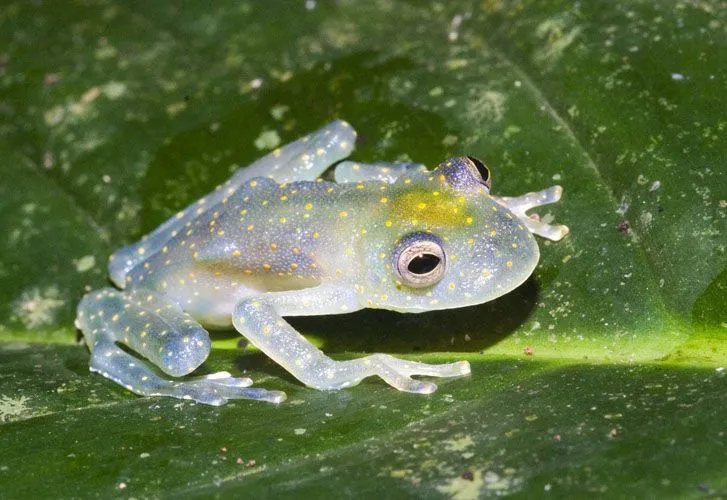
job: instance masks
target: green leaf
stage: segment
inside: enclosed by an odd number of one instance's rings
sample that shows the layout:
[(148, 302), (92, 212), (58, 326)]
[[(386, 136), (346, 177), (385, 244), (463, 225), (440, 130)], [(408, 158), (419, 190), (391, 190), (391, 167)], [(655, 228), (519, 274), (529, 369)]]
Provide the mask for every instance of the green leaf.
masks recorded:
[[(0, 14), (0, 220), (6, 236), (0, 242), (0, 489), (7, 496), (73, 496), (352, 495), (372, 494), (468, 498), (506, 494), (580, 496), (599, 491), (618, 497), (727, 495), (726, 270), (727, 193), (724, 98), (727, 81), (727, 12), (719, 2), (574, 3), (561, 1), (381, 2), (93, 2), (7, 3)], [(541, 242), (542, 261), (531, 279), (513, 293), (479, 307), (412, 315), (370, 310), (339, 317), (294, 318), (292, 324), (339, 360), (377, 351), (430, 361), (471, 360), (473, 376), (441, 383), (437, 393), (424, 397), (399, 393), (374, 379), (335, 394), (308, 390), (257, 351), (235, 349), (239, 337), (232, 331), (219, 336), (207, 367), (248, 373), (259, 386), (287, 391), (290, 400), (279, 407), (241, 400), (217, 409), (170, 399), (137, 397), (87, 370), (88, 350), (75, 344), (74, 311), (85, 290), (107, 285), (105, 262), (111, 251), (139, 237), (227, 178), (231, 171), (339, 116), (355, 124), (361, 139), (354, 156), (359, 160), (412, 159), (433, 166), (449, 156), (473, 153), (493, 169), (496, 194), (515, 195), (557, 183), (565, 186), (564, 200), (539, 214), (570, 226), (572, 233), (560, 243)]]

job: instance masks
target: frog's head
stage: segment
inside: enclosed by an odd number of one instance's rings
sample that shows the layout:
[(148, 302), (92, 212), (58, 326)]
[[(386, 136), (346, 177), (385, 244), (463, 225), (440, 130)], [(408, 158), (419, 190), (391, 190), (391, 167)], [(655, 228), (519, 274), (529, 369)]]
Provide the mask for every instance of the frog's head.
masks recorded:
[(490, 175), (486, 165), (473, 157), (462, 157), (448, 160), (431, 172), (399, 179), (381, 200), (383, 206), (371, 222), (379, 238), (366, 238), (366, 284), (356, 287), (368, 307), (414, 312), (460, 307), (487, 302), (509, 292), (525, 281), (533, 271), (539, 259), (538, 246), (532, 234), (513, 213), (489, 195)]

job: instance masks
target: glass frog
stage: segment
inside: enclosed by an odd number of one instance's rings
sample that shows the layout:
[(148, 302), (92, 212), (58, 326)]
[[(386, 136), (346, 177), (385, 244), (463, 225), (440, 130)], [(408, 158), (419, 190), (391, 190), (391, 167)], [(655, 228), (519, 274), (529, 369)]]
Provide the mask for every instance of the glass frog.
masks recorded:
[[(363, 164), (342, 160), (352, 152), (357, 135), (349, 124), (340, 120), (273, 152), (236, 173), (212, 193), (188, 206), (141, 240), (115, 252), (109, 262), (110, 278), (117, 287), (89, 292), (79, 303), (76, 322), (91, 352), (90, 369), (143, 396), (165, 395), (218, 406), (236, 397), (282, 403), (285, 393), (250, 387), (253, 381), (223, 372), (192, 378), (177, 379), (194, 371), (210, 354), (210, 338), (205, 328), (232, 327), (306, 386), (327, 391), (352, 386), (369, 376), (378, 376), (400, 391), (425, 394), (434, 392), (436, 384), (412, 376), (455, 377), (471, 373), (468, 361), (434, 365), (377, 354), (346, 361), (333, 361), (290, 326), (284, 316), (340, 314), (371, 307), (413, 313), (481, 304), (508, 293), (529, 277), (539, 260), (539, 250), (533, 234), (557, 241), (568, 233), (566, 226), (550, 225), (526, 214), (531, 208), (558, 201), (563, 190), (558, 186), (513, 198), (490, 196), (490, 173), (483, 163), (472, 157), (452, 158), (431, 171), (416, 163), (385, 163)], [(322, 172), (335, 163), (334, 182), (321, 181)]]

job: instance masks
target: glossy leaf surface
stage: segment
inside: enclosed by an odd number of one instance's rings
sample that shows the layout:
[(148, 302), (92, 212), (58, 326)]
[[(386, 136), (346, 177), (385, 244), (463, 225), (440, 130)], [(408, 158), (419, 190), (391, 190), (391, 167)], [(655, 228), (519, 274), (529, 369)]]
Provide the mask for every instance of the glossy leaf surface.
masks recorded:
[[(718, 2), (571, 3), (553, 0), (497, 2), (219, 2), (215, 3), (101, 2), (6, 3), (0, 13), (0, 222), (6, 234), (0, 242), (0, 488), (9, 496), (173, 496), (373, 493), (465, 498), (509, 493), (533, 496), (546, 491), (569, 496), (601, 491), (618, 496), (726, 494), (726, 246), (727, 194), (724, 97), (727, 80), (727, 10)], [(242, 401), (215, 409), (167, 399), (141, 399), (87, 371), (88, 351), (75, 343), (74, 309), (85, 289), (106, 286), (105, 261), (111, 251), (140, 236), (226, 179), (235, 168), (338, 117), (347, 119), (360, 131), (356, 160), (414, 160), (433, 166), (449, 156), (471, 154), (484, 159), (493, 172), (495, 194), (514, 195), (561, 183), (565, 199), (539, 215), (569, 225), (573, 233), (560, 243), (541, 243), (542, 261), (531, 279), (513, 293), (478, 307), (413, 315), (368, 310), (345, 316), (292, 319), (292, 324), (339, 360), (381, 351), (432, 361), (471, 360), (473, 376), (446, 382), (429, 398), (401, 394), (374, 380), (340, 393), (320, 393), (303, 387), (259, 353), (237, 350), (235, 332), (219, 336), (208, 368), (248, 372), (258, 385), (288, 391), (289, 402), (279, 407)]]

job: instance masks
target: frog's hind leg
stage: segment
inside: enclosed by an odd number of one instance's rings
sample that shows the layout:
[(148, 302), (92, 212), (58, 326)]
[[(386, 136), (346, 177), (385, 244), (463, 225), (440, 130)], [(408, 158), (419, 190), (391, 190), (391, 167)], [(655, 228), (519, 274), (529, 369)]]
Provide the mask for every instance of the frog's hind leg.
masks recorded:
[(416, 173), (425, 173), (429, 170), (422, 164), (410, 162), (379, 162), (367, 164), (349, 161), (343, 161), (336, 166), (334, 173), (334, 178), (337, 183), (364, 182), (369, 181), (378, 181), (385, 182), (390, 184), (395, 182), (399, 177)]
[(190, 205), (166, 221), (139, 241), (116, 251), (109, 260), (109, 274), (113, 282), (120, 288), (124, 288), (127, 273), (150, 255), (157, 252), (189, 222), (195, 219), (234, 193), (243, 183), (255, 177), (269, 177), (279, 183), (316, 179), (331, 165), (348, 156), (354, 148), (357, 134), (350, 124), (342, 120), (336, 120), (309, 135), (276, 150), (244, 168), (238, 169), (233, 176), (205, 197)]
[(174, 304), (168, 303), (151, 291), (140, 289), (128, 293), (109, 288), (88, 293), (79, 304), (76, 325), (83, 333), (91, 353), (90, 369), (118, 383), (134, 393), (147, 396), (170, 396), (212, 405), (221, 405), (232, 399), (241, 398), (280, 402), (285, 399), (283, 393), (248, 387), (253, 382), (247, 378), (234, 378), (227, 371), (191, 379), (169, 380), (161, 376), (145, 362), (120, 348), (117, 344), (123, 344), (143, 356), (166, 373), (175, 377), (188, 374), (200, 365), (206, 358), (210, 350), (209, 336), (203, 328)]
[(516, 197), (493, 197), (498, 203), (504, 206), (514, 213), (532, 233), (557, 242), (569, 233), (569, 228), (564, 225), (553, 225), (543, 222), (536, 218), (532, 217), (525, 213), (530, 209), (549, 204), (554, 203), (560, 200), (563, 191), (562, 187), (556, 185), (541, 191), (528, 193), (524, 195)]
[(354, 148), (357, 134), (350, 124), (342, 120), (335, 120), (309, 135), (303, 137), (285, 146), (254, 162), (246, 168), (238, 169), (228, 182), (234, 185), (239, 185), (248, 180), (255, 177), (269, 177), (279, 183), (288, 183), (296, 181), (313, 181), (323, 173), (328, 167), (350, 155)]

